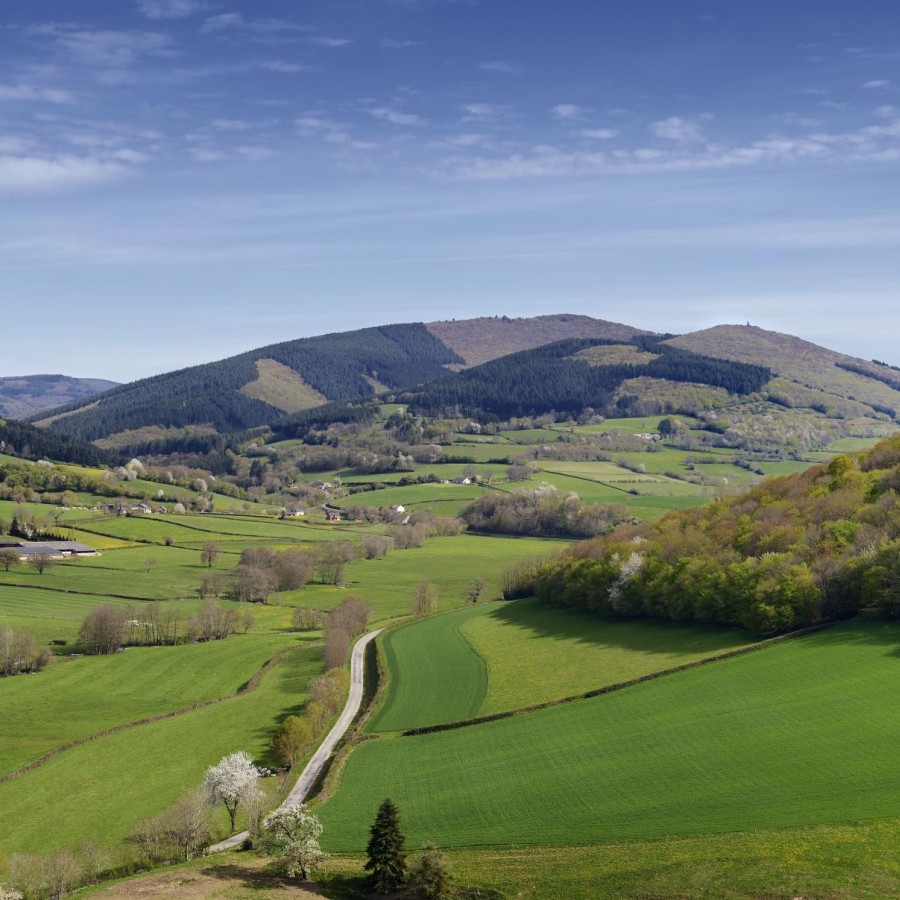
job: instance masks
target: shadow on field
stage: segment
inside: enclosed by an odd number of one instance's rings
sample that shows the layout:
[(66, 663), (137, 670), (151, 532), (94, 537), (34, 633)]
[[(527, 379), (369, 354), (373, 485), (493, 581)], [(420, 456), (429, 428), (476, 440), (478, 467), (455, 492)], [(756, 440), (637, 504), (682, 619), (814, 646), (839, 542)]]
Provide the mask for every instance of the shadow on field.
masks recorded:
[(240, 886), (256, 893), (280, 888), (287, 889), (292, 893), (302, 891), (302, 897), (312, 896), (327, 897), (334, 896), (324, 892), (320, 886), (310, 882), (299, 882), (284, 878), (264, 869), (251, 868), (235, 864), (210, 865), (200, 870), (201, 874), (206, 877)]
[(607, 618), (593, 612), (568, 608), (527, 599), (497, 605), (488, 615), (501, 624), (527, 630), (537, 638), (553, 638), (595, 646), (608, 646), (635, 653), (648, 652), (656, 653), (670, 645), (682, 652), (715, 650), (716, 638), (721, 638), (722, 647), (732, 646), (743, 641), (750, 643), (761, 640), (763, 636), (736, 629), (719, 626), (646, 619), (617, 619)]

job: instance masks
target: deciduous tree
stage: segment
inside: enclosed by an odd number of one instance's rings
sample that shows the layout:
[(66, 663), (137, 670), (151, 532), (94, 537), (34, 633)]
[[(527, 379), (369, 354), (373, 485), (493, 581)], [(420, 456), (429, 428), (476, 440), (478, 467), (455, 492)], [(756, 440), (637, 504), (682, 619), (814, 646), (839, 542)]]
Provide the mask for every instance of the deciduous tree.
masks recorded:
[(264, 829), (263, 849), (266, 855), (279, 858), (284, 871), (288, 877), (306, 880), (312, 872), (326, 857), (319, 847), (318, 840), (322, 832), (322, 827), (317, 817), (309, 813), (305, 804), (301, 803), (295, 806), (279, 808), (265, 820)]
[(211, 804), (222, 802), (229, 814), (232, 834), (236, 829), (236, 820), (237, 810), (247, 792), (256, 787), (259, 773), (250, 756), (241, 750), (222, 758), (219, 763), (208, 768), (205, 777), (204, 786), (208, 800)]

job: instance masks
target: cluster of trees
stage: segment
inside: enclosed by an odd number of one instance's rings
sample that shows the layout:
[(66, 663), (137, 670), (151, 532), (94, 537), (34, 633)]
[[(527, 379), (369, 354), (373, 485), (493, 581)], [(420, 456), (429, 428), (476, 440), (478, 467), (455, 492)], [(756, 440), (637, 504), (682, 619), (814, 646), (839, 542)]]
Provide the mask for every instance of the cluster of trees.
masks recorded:
[(273, 738), (272, 750), (276, 757), (292, 768), (304, 757), (327, 724), (342, 709), (350, 684), (350, 677), (345, 668), (333, 668), (311, 680), (306, 705), (302, 716), (291, 715), (286, 717)]
[(92, 608), (83, 619), (79, 632), (79, 642), (85, 653), (92, 655), (105, 655), (115, 653), (127, 646), (161, 646), (202, 641), (223, 640), (241, 630), (245, 633), (255, 625), (252, 614), (222, 607), (210, 596), (202, 600), (199, 608), (194, 616), (184, 619), (177, 609), (163, 602), (148, 603), (139, 607), (102, 604)]
[[(371, 377), (392, 388), (430, 381), (448, 375), (445, 364), (463, 361), (421, 325), (397, 325), (296, 340), (259, 349), (224, 360), (151, 377), (112, 389), (89, 403), (79, 402), (55, 410), (74, 413), (52, 422), (51, 431), (89, 441), (149, 425), (179, 428), (203, 423), (212, 425), (218, 432), (236, 432), (275, 422), (283, 416), (281, 409), (242, 393), (241, 388), (258, 379), (257, 360), (277, 360), (299, 374), (307, 384), (332, 401), (358, 400), (372, 395)], [(166, 449), (176, 449), (171, 438)]]
[(450, 895), (452, 877), (445, 855), (432, 843), (425, 845), (422, 852), (409, 864), (405, 847), (405, 838), (400, 827), (399, 810), (390, 798), (386, 798), (380, 805), (370, 831), (365, 869), (370, 875), (371, 888), (380, 893), (393, 893), (407, 884), (417, 895), (430, 900), (439, 900)]
[(518, 490), (512, 493), (490, 492), (475, 500), (461, 511), (461, 518), (473, 530), (486, 532), (547, 537), (578, 538), (592, 537), (609, 531), (620, 524), (632, 520), (626, 508), (619, 504), (585, 504), (574, 492), (563, 496), (552, 486), (543, 486), (532, 490)]
[(372, 612), (371, 607), (362, 598), (355, 596), (347, 596), (338, 608), (329, 613), (325, 623), (324, 640), (324, 662), (327, 669), (344, 667), (349, 659), (353, 639), (364, 632)]
[(484, 421), (536, 415), (553, 411), (577, 415), (587, 408), (615, 411), (613, 395), (622, 382), (642, 376), (721, 387), (735, 395), (745, 395), (759, 391), (772, 377), (770, 370), (759, 366), (707, 357), (651, 340), (637, 338), (634, 342), (641, 350), (651, 350), (657, 357), (646, 363), (593, 366), (573, 355), (592, 346), (620, 343), (596, 339), (572, 339), (510, 355), (464, 371), (449, 379), (443, 379), (402, 395), (400, 399), (410, 403), (414, 413), (432, 415), (456, 412)]
[(534, 579), (534, 593), (543, 600), (620, 616), (646, 616), (738, 626), (765, 633), (788, 630), (850, 615), (867, 606), (878, 606), (887, 617), (898, 618), (900, 609), (900, 438), (894, 437), (859, 456), (836, 456), (831, 462), (792, 476), (770, 479), (744, 494), (721, 497), (706, 507), (671, 513), (654, 526), (624, 526), (609, 534), (578, 545), (538, 571)]
[(41, 648), (35, 637), (27, 633), (8, 627), (0, 627), (0, 676), (8, 676), (39, 671), (50, 661), (50, 652), (45, 648)]

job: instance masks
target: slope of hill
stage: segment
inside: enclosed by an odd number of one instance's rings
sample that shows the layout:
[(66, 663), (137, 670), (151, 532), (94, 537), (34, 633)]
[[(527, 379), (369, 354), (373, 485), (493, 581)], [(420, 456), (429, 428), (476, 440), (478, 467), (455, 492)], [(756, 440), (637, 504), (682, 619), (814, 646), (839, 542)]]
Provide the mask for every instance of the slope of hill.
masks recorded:
[(70, 404), (37, 421), (55, 431), (91, 441), (150, 426), (179, 429), (202, 424), (223, 433), (271, 423), (285, 413), (315, 406), (330, 400), (354, 400), (371, 396), (377, 388), (398, 388), (439, 378), (449, 373), (445, 366), (463, 361), (419, 323), (379, 327), (296, 340), (253, 350), (232, 358), (156, 376), (119, 387), (90, 402)]
[(99, 379), (83, 379), (54, 374), (40, 374), (42, 375), (0, 377), (0, 416), (15, 418), (24, 418), (40, 412), (70, 403), (82, 401), (117, 386), (116, 382)]
[[(773, 374), (766, 368), (752, 364), (712, 358), (659, 342), (658, 338), (634, 338), (634, 345), (601, 339), (570, 339), (503, 357), (402, 394), (400, 399), (410, 403), (416, 411), (429, 415), (443, 415), (452, 410), (466, 416), (502, 419), (513, 417), (538, 415), (552, 411), (576, 415), (586, 408), (607, 412), (616, 404), (615, 393), (623, 382), (641, 377), (720, 388), (730, 394), (740, 396), (760, 391)], [(607, 348), (634, 353), (609, 360), (596, 359), (596, 351)]]
[(639, 336), (652, 334), (650, 332), (617, 323), (575, 314), (557, 314), (528, 318), (490, 317), (435, 322), (427, 325), (428, 330), (465, 361), (467, 367), (475, 366), (503, 356), (571, 338), (596, 338), (628, 342)]
[(68, 436), (56, 434), (19, 421), (0, 419), (0, 453), (32, 460), (49, 459), (56, 461), (94, 467), (104, 465), (110, 462), (110, 456), (102, 450), (90, 444)]
[(857, 415), (880, 413), (894, 417), (900, 414), (900, 371), (884, 364), (859, 359), (818, 346), (794, 336), (765, 330), (754, 326), (720, 325), (709, 329), (672, 338), (666, 343), (700, 354), (764, 366), (780, 377), (769, 386), (769, 394), (791, 406), (819, 408), (829, 414), (842, 414), (843, 410), (855, 411)]

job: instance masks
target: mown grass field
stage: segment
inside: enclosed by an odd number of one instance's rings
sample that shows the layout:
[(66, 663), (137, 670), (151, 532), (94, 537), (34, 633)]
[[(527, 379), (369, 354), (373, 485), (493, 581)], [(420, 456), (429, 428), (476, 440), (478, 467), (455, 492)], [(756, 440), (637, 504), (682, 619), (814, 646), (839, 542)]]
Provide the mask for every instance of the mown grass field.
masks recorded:
[(488, 666), (488, 686), (477, 714), (498, 712), (573, 695), (703, 658), (752, 642), (756, 637), (743, 632), (651, 621), (604, 620), (588, 612), (545, 605), (532, 599), (483, 606), (481, 615), (466, 618), (461, 625), (462, 634)]
[(120, 842), (137, 820), (171, 806), (184, 792), (201, 783), (205, 769), (226, 754), (243, 748), (261, 762), (269, 762), (268, 747), (278, 723), (284, 716), (301, 711), (310, 679), (321, 671), (321, 648), (309, 645), (290, 654), (264, 678), (258, 690), (212, 706), (117, 733), (67, 751), (37, 769), (0, 786), (0, 808), (3, 812), (3, 828), (0, 832), (0, 854), (18, 850), (44, 851), (76, 845), (83, 837), (94, 836), (109, 847)]
[(369, 732), (393, 731), (469, 718), (477, 714), (481, 708), (488, 688), (488, 671), (484, 660), (463, 633), (464, 626), (473, 619), (482, 617), (487, 607), (473, 607), (417, 621), (387, 632), (381, 642), (389, 672), (389, 680), (383, 702), (366, 726)]
[(895, 815), (900, 803), (896, 750), (900, 736), (900, 715), (894, 715), (899, 627), (877, 622), (856, 621), (807, 637), (602, 696), (491, 723), (424, 736), (379, 739), (362, 744), (350, 759), (335, 797), (320, 808), (328, 847), (356, 851), (366, 844), (365, 824), (384, 796), (392, 797), (403, 811), (407, 837), (413, 846), (432, 840), (443, 846), (582, 844), (850, 822)]
[(719, 653), (753, 641), (754, 636), (740, 632), (648, 621), (615, 621), (601, 619), (591, 613), (548, 606), (532, 600), (480, 605), (409, 623), (386, 633), (381, 642), (390, 677), (383, 701), (366, 726), (369, 732), (389, 732), (455, 721), (566, 697)]

